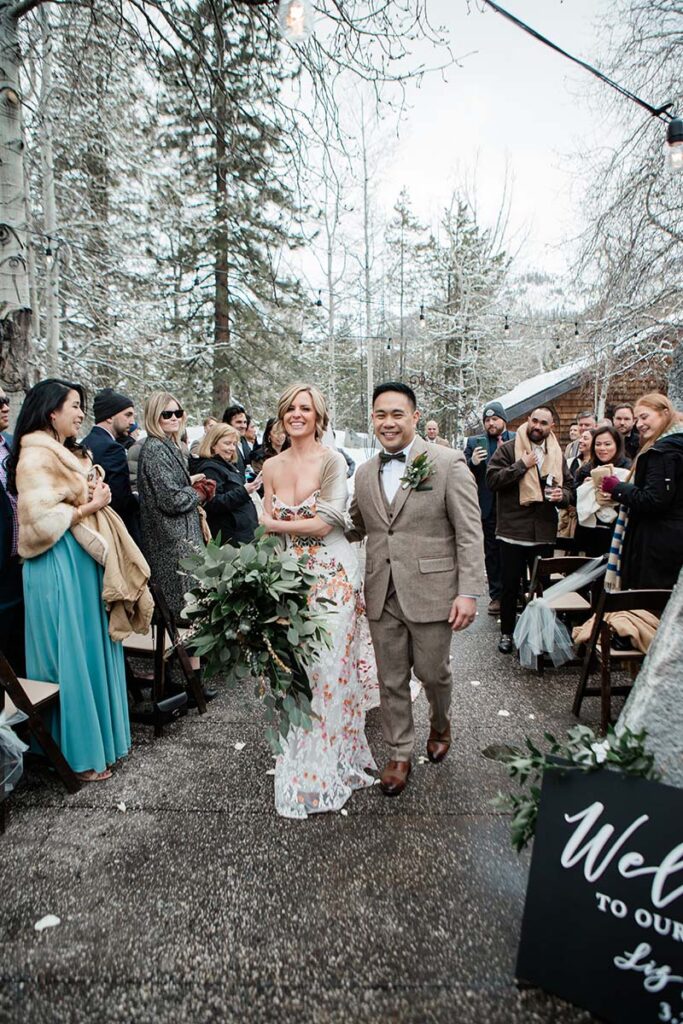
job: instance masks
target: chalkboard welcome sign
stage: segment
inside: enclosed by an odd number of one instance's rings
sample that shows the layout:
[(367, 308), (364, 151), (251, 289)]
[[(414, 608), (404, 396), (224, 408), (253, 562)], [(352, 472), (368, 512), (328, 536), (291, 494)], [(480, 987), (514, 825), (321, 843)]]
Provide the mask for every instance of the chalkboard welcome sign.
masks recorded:
[(545, 773), (516, 969), (518, 980), (540, 987), (586, 1009), (614, 1024), (683, 1024), (683, 790), (605, 770), (587, 774), (576, 771)]

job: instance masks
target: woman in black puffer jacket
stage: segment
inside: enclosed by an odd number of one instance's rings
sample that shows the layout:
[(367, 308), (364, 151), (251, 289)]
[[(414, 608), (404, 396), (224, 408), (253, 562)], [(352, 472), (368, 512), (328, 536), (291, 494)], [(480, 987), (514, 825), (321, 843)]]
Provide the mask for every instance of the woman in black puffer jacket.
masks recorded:
[(190, 470), (191, 474), (202, 473), (208, 478), (216, 482), (216, 495), (204, 505), (211, 534), (215, 538), (220, 532), (221, 542), (235, 545), (251, 541), (258, 524), (257, 512), (250, 495), (262, 484), (260, 475), (254, 480), (244, 485), (237, 464), (237, 446), (240, 434), (228, 424), (217, 424), (209, 429), (202, 440), (197, 456), (190, 459)]
[(635, 409), (637, 425), (643, 440), (643, 447), (638, 455), (629, 481), (621, 482), (615, 477), (607, 477), (602, 482), (602, 489), (628, 509), (629, 517), (625, 531), (621, 559), (621, 589), (661, 588), (670, 589), (676, 583), (683, 565), (683, 423), (667, 396), (653, 393), (638, 400)]

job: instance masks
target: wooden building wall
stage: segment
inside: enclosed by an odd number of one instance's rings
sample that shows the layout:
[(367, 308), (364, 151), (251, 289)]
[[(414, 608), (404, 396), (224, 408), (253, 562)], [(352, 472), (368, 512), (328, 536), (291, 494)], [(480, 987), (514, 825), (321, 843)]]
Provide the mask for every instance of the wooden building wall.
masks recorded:
[[(555, 410), (560, 422), (558, 434), (560, 443), (564, 445), (569, 442), (569, 429), (571, 422), (577, 419), (579, 413), (594, 408), (594, 393), (591, 383), (587, 382), (553, 399), (550, 403)], [(649, 381), (634, 377), (630, 379), (614, 382), (614, 386), (608, 391), (607, 410), (620, 402), (629, 402), (633, 404), (641, 396), (649, 391), (658, 391), (666, 393), (666, 384), (664, 380), (653, 378)], [(509, 430), (514, 430), (528, 418), (528, 412), (508, 423)]]

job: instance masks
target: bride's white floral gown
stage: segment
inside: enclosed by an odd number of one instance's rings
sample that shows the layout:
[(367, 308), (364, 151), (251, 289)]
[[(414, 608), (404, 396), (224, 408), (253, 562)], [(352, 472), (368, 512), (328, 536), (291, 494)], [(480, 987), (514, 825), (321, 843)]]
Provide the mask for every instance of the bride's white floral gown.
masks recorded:
[[(372, 786), (375, 780), (370, 773), (376, 767), (365, 736), (365, 712), (367, 701), (359, 671), (367, 678), (369, 673), (368, 654), (357, 626), (362, 607), (358, 558), (340, 528), (336, 527), (324, 538), (288, 536), (288, 545), (297, 556), (308, 554), (310, 568), (318, 575), (318, 581), (311, 593), (311, 603), (323, 598), (333, 603), (323, 605), (332, 643), (309, 668), (313, 710), (317, 716), (309, 732), (295, 726), (283, 743), (284, 753), (277, 758), (275, 773), (275, 803), (278, 814), (292, 818), (305, 818), (311, 813), (340, 810), (355, 789)], [(273, 497), (273, 517), (282, 521), (314, 517), (316, 512), (317, 491), (298, 506), (288, 506)]]

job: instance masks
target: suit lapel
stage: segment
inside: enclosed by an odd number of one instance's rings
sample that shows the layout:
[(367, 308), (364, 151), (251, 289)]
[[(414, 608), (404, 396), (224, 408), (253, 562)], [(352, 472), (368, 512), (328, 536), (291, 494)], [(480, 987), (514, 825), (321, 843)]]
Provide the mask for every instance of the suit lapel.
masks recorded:
[[(392, 509), (394, 521), (396, 520), (413, 489), (412, 487), (400, 484), (392, 505)], [(411, 464), (417, 456), (428, 450), (425, 441), (418, 435), (416, 435), (410, 452), (410, 456), (406, 468)]]
[(389, 519), (385, 501), (381, 491), (380, 474), (380, 465), (379, 456), (375, 455), (370, 461), (368, 465), (370, 494), (378, 513), (385, 523), (389, 524)]

